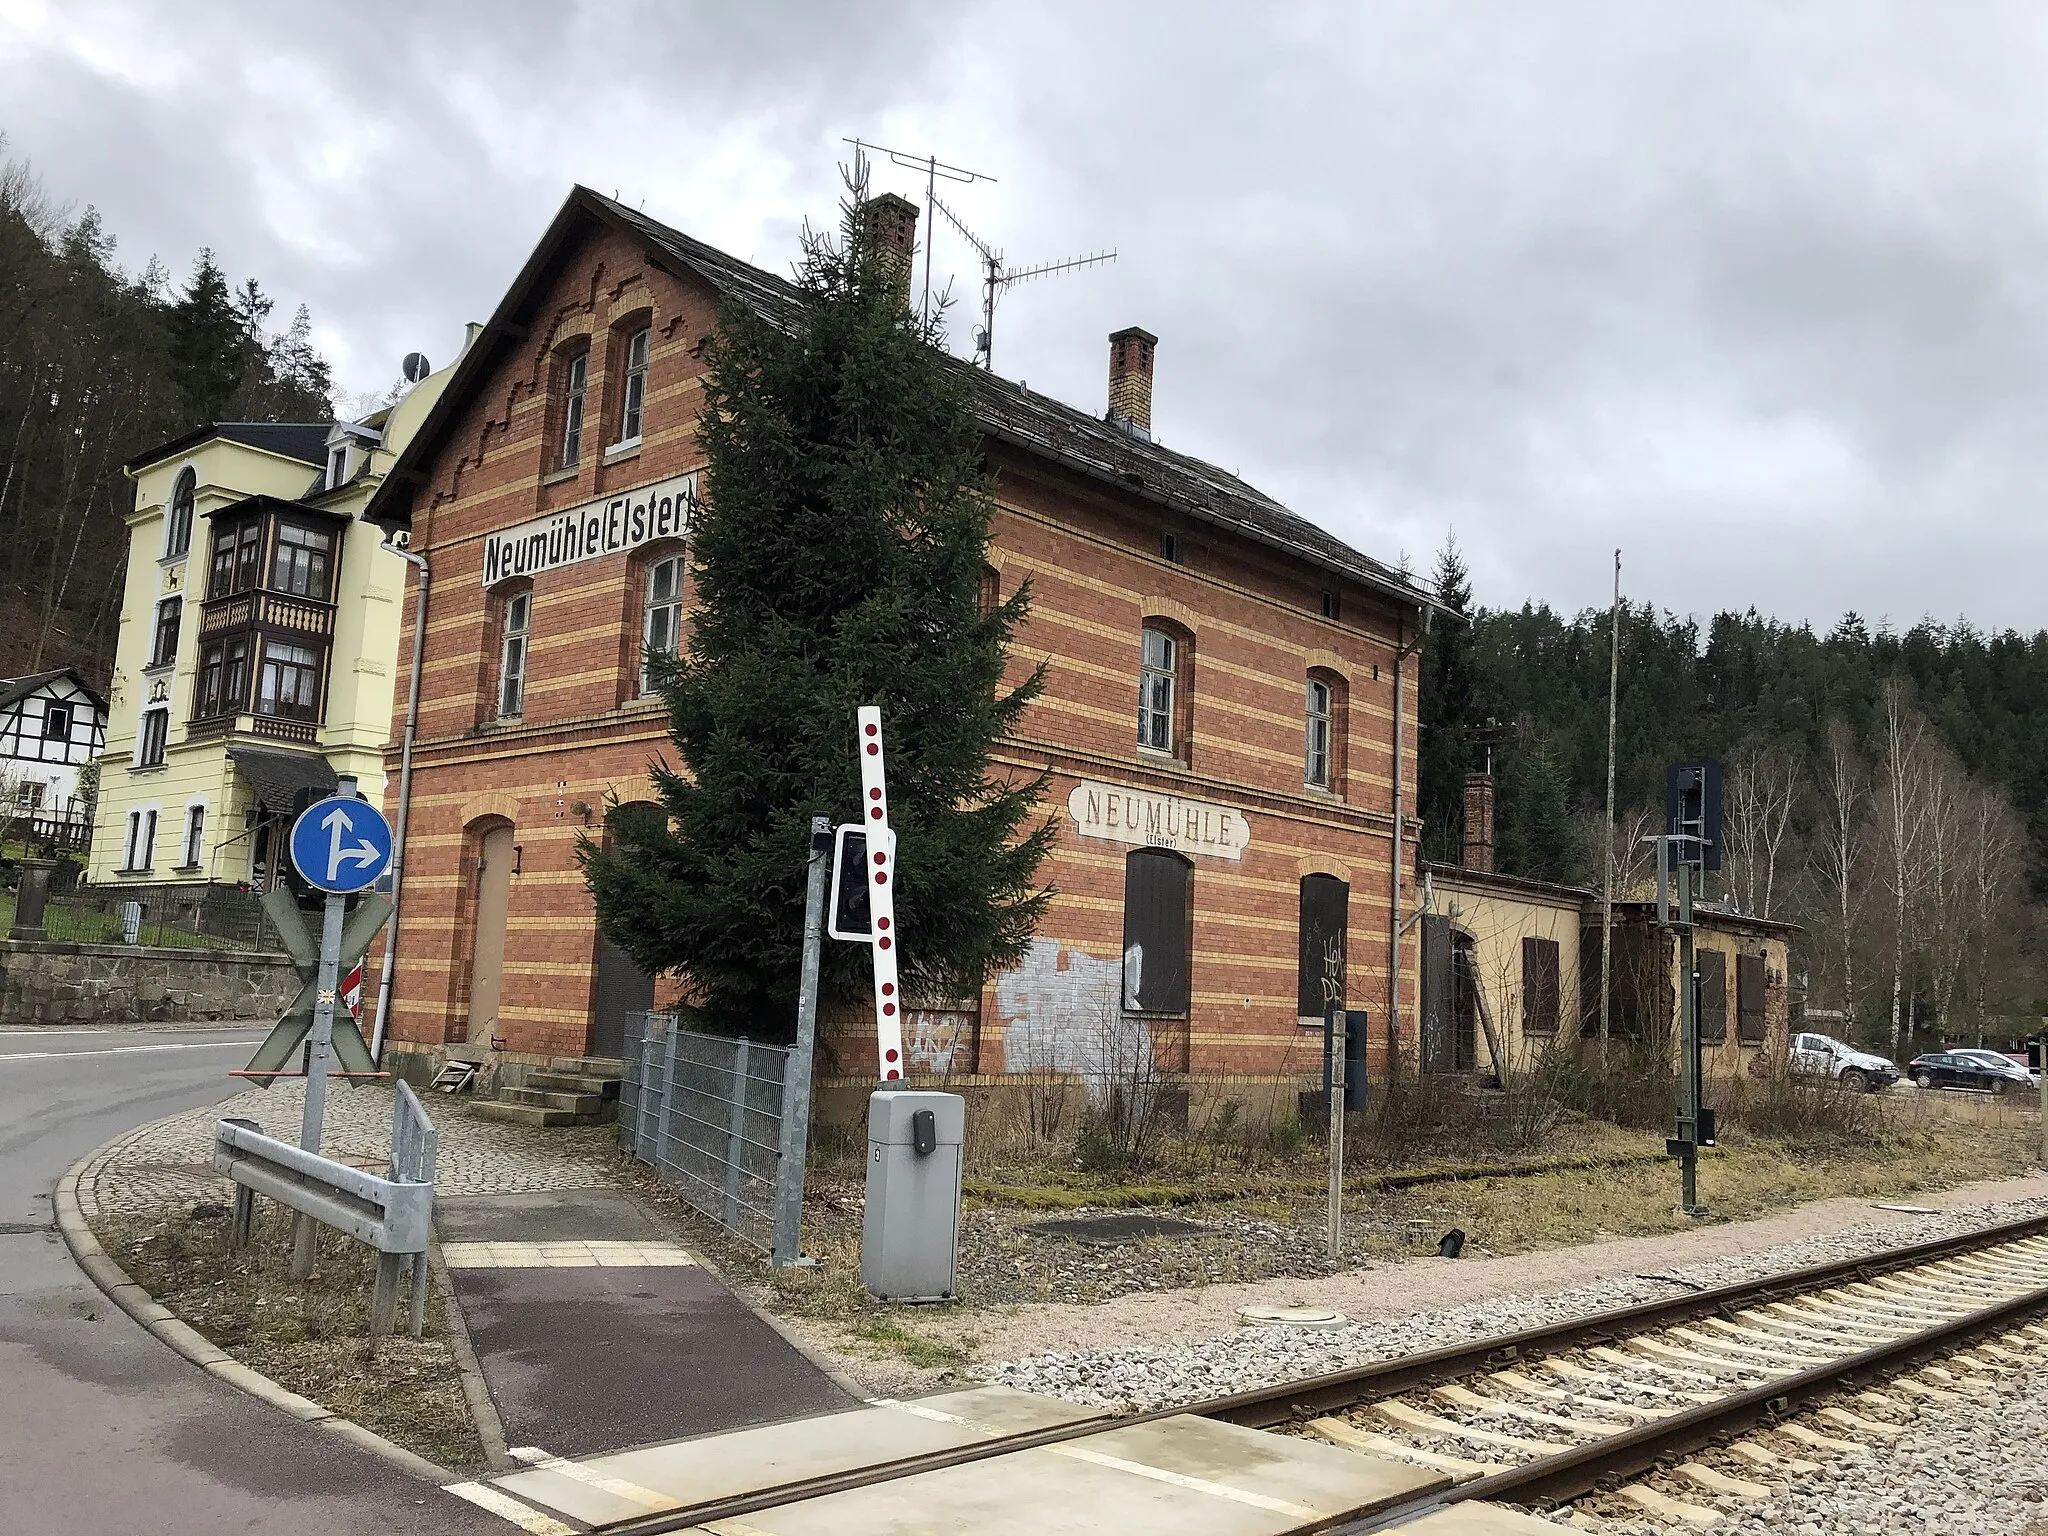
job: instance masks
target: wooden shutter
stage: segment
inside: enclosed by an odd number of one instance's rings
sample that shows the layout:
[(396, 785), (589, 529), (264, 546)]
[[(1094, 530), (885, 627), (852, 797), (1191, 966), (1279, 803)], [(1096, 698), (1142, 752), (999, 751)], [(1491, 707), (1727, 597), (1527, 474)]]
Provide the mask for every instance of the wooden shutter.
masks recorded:
[(1186, 859), (1172, 853), (1142, 848), (1127, 855), (1124, 924), (1125, 1007), (1142, 1013), (1187, 1014), (1189, 1006), (1190, 978), (1192, 867)]
[(1737, 957), (1738, 1011), (1738, 1042), (1746, 1044), (1761, 1044), (1766, 1038), (1765, 1000), (1765, 962), (1763, 956), (1743, 954)]
[(1721, 1043), (1727, 1039), (1726, 956), (1718, 950), (1695, 949), (1695, 963), (1699, 976), (1698, 1006), (1699, 1010), (1698, 1027), (1702, 1042)]
[(1346, 938), (1348, 922), (1348, 884), (1332, 876), (1317, 874), (1304, 877), (1300, 883), (1299, 934), (1298, 1017), (1319, 1019), (1332, 1002), (1341, 1007), (1346, 999)]
[(1452, 965), (1452, 936), (1448, 917), (1432, 914), (1422, 917), (1420, 1057), (1423, 1072), (1451, 1072), (1456, 1070), (1456, 1049), (1454, 979)]
[(1523, 1021), (1525, 1035), (1553, 1035), (1558, 1031), (1560, 1022), (1560, 995), (1559, 946), (1555, 940), (1527, 935), (1521, 940), (1522, 961)]

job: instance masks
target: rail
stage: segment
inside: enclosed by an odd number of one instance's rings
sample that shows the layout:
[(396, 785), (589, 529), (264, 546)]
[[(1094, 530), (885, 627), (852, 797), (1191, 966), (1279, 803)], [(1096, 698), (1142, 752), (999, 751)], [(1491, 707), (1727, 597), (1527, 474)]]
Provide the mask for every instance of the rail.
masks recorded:
[(382, 1177), (263, 1134), (255, 1121), (233, 1118), (217, 1121), (212, 1166), (237, 1185), (231, 1241), (244, 1248), (253, 1236), (257, 1196), (265, 1197), (372, 1247), (379, 1255), (370, 1308), (370, 1333), (374, 1338), (394, 1332), (402, 1266), (411, 1263), (409, 1333), (418, 1338), (424, 1327), (428, 1248), (432, 1230), (436, 1134), (409, 1086), (399, 1083), (390, 1177)]

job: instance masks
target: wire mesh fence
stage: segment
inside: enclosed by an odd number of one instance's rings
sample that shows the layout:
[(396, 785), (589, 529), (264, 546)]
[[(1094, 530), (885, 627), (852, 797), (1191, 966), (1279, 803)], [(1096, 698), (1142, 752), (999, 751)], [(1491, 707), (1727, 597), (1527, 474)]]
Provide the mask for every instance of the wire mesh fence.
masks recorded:
[(681, 1029), (671, 1015), (655, 1011), (628, 1020), (620, 1101), (620, 1134), (627, 1151), (654, 1167), (692, 1206), (736, 1236), (767, 1253), (775, 1250), (783, 1091), (788, 1052), (775, 1046)]
[[(83, 887), (49, 894), (43, 913), (43, 931), (50, 941), (240, 952), (281, 952), (283, 947), (264, 912), (259, 895), (233, 887), (198, 884), (185, 886)], [(0, 891), (0, 904), (12, 905), (14, 893)]]

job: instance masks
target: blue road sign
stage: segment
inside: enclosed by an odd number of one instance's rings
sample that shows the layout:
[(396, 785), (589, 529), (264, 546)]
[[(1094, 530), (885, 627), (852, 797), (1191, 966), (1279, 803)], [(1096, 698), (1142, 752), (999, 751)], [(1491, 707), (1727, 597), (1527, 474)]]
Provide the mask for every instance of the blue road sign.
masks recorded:
[(329, 892), (351, 892), (370, 886), (389, 868), (392, 852), (392, 830), (380, 811), (370, 803), (334, 796), (311, 805), (294, 823), (289, 846), (294, 865), (310, 885)]

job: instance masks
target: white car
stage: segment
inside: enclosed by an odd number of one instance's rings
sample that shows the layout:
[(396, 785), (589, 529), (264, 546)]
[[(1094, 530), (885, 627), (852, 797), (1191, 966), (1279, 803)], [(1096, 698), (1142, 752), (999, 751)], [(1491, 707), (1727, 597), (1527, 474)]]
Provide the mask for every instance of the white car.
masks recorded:
[(1855, 1091), (1881, 1091), (1899, 1080), (1899, 1068), (1889, 1059), (1860, 1050), (1830, 1036), (1801, 1032), (1792, 1038), (1790, 1050), (1790, 1069), (1797, 1074), (1823, 1077)]

